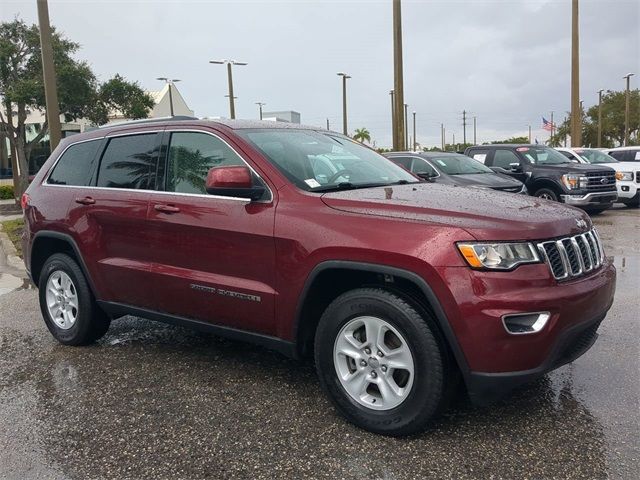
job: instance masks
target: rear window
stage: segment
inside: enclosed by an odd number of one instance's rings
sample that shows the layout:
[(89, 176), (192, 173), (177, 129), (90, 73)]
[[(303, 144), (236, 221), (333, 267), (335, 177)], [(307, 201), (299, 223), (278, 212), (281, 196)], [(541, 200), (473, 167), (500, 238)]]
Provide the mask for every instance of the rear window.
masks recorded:
[(72, 145), (67, 148), (57, 163), (49, 177), (47, 183), (57, 185), (86, 186), (90, 183), (95, 157), (100, 144), (101, 140), (94, 140)]
[(122, 188), (135, 189), (148, 189), (153, 188), (152, 180), (155, 174), (158, 150), (157, 133), (153, 133), (111, 138), (100, 161), (97, 183), (98, 187)]

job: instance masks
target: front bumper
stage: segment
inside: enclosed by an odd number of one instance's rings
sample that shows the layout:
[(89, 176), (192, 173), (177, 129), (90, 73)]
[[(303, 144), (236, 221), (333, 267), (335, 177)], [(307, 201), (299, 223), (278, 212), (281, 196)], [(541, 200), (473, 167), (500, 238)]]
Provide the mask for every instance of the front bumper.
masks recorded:
[(595, 192), (582, 195), (561, 195), (561, 198), (564, 203), (574, 206), (591, 206), (611, 204), (617, 201), (618, 195), (616, 191), (611, 191), (607, 192)]
[(638, 193), (640, 189), (640, 185), (637, 184), (631, 181), (619, 181), (616, 183), (618, 198), (617, 202), (622, 202), (629, 201), (635, 198)]
[[(600, 268), (583, 276), (563, 281), (554, 281), (547, 264), (524, 265), (510, 272), (473, 271), (465, 267), (453, 267), (444, 272), (449, 290), (453, 297), (448, 316), (450, 324), (466, 363), (465, 379), (471, 398), (477, 403), (488, 403), (503, 395), (513, 388), (573, 360), (584, 353), (595, 339), (595, 331), (611, 307), (615, 291), (616, 271), (611, 258), (606, 258)], [(515, 334), (508, 332), (503, 321), (505, 316), (531, 312), (549, 312), (549, 319), (541, 330), (526, 334)], [(579, 335), (594, 326), (593, 334), (587, 340)], [(577, 348), (578, 343), (587, 347)]]

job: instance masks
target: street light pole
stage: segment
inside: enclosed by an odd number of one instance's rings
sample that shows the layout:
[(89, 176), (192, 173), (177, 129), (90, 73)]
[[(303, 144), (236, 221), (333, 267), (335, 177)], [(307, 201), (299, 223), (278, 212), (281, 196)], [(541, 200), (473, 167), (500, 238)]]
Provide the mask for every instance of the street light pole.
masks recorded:
[(402, 35), (401, 6), (401, 0), (393, 0), (393, 33), (394, 55), (394, 84), (395, 98), (396, 136), (396, 144), (394, 144), (394, 150), (398, 151), (405, 150), (404, 142), (406, 126), (402, 110), (404, 103), (403, 72)]
[(463, 145), (466, 145), (466, 110), (463, 110)]
[(441, 148), (444, 153), (445, 150), (445, 141), (446, 143), (445, 134), (445, 128), (443, 123), (441, 123), (441, 142), (442, 148)]
[(403, 149), (407, 150), (409, 149), (408, 128), (408, 104), (404, 103), (404, 117), (405, 133), (404, 144), (405, 148)]
[(598, 118), (597, 141), (597, 147), (599, 148), (601, 147), (602, 139), (602, 94), (604, 90), (600, 89), (598, 92)]
[(634, 73), (630, 73), (622, 78), (626, 79), (625, 107), (625, 123), (624, 142), (624, 146), (627, 146), (629, 142), (629, 128), (630, 106), (630, 77), (634, 75)]
[(395, 95), (394, 90), (390, 90), (391, 104), (391, 109), (392, 131), (392, 140), (393, 150), (396, 150), (397, 143), (397, 131), (395, 105)]
[(174, 82), (178, 82), (181, 80), (177, 79), (171, 79), (167, 77), (158, 77), (157, 80), (164, 81), (168, 84), (169, 101), (170, 105), (170, 116), (173, 117), (174, 115), (174, 109), (172, 93), (172, 87), (174, 83)]
[(413, 111), (413, 149), (414, 153), (417, 149), (416, 132), (416, 113), (417, 112)]
[(578, 147), (582, 145), (582, 117), (580, 109), (579, 78), (579, 15), (578, 0), (572, 0), (572, 43), (571, 66), (571, 147)]
[(228, 89), (229, 91), (228, 96), (229, 98), (230, 116), (231, 119), (235, 119), (235, 99), (233, 91), (232, 65), (236, 65), (243, 66), (247, 65), (247, 62), (239, 62), (232, 60), (213, 60), (208, 62), (214, 64), (227, 64), (228, 84)]
[(473, 136), (474, 140), (473, 141), (474, 145), (477, 145), (476, 136), (476, 116), (473, 116)]
[(348, 136), (347, 115), (347, 104), (346, 83), (347, 79), (352, 78), (347, 74), (340, 71), (337, 75), (342, 77), (343, 102), (343, 134)]
[(262, 107), (267, 104), (263, 102), (256, 102), (256, 106), (257, 104), (259, 107), (259, 119), (262, 120), (263, 120), (263, 109)]
[(47, 0), (37, 0), (37, 5), (39, 24), (41, 51), (45, 97), (47, 121), (49, 130), (50, 148), (52, 152), (55, 149), (61, 140), (61, 129), (55, 70), (53, 59), (52, 37), (51, 32)]
[(532, 141), (531, 126), (530, 124), (528, 127), (528, 133), (529, 143), (530, 145)]

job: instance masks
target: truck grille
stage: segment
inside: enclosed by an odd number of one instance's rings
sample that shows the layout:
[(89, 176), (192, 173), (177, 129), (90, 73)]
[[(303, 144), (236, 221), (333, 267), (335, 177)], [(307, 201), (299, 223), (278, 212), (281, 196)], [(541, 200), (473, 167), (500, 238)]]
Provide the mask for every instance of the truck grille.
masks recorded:
[(595, 229), (585, 233), (570, 237), (538, 243), (538, 249), (548, 265), (555, 279), (562, 280), (581, 276), (600, 267), (604, 259), (604, 253), (597, 233)]
[(584, 175), (588, 178), (587, 190), (590, 192), (612, 191), (616, 191), (615, 182), (616, 184), (615, 175), (615, 171), (608, 172), (606, 171), (601, 171), (597, 172), (588, 172)]

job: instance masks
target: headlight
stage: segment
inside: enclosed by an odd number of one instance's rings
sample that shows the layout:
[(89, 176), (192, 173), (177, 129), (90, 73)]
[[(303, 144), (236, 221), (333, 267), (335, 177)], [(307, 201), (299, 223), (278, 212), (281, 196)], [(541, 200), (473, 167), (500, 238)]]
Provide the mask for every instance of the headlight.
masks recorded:
[(616, 180), (621, 181), (632, 181), (633, 179), (633, 172), (616, 172), (615, 176)]
[(474, 268), (483, 268), (499, 270), (509, 270), (521, 264), (540, 262), (540, 258), (534, 246), (530, 243), (463, 243), (456, 245), (469, 265)]
[(588, 178), (585, 176), (581, 176), (577, 174), (566, 174), (561, 176), (562, 183), (566, 186), (568, 190), (572, 190), (586, 188), (588, 184)]

